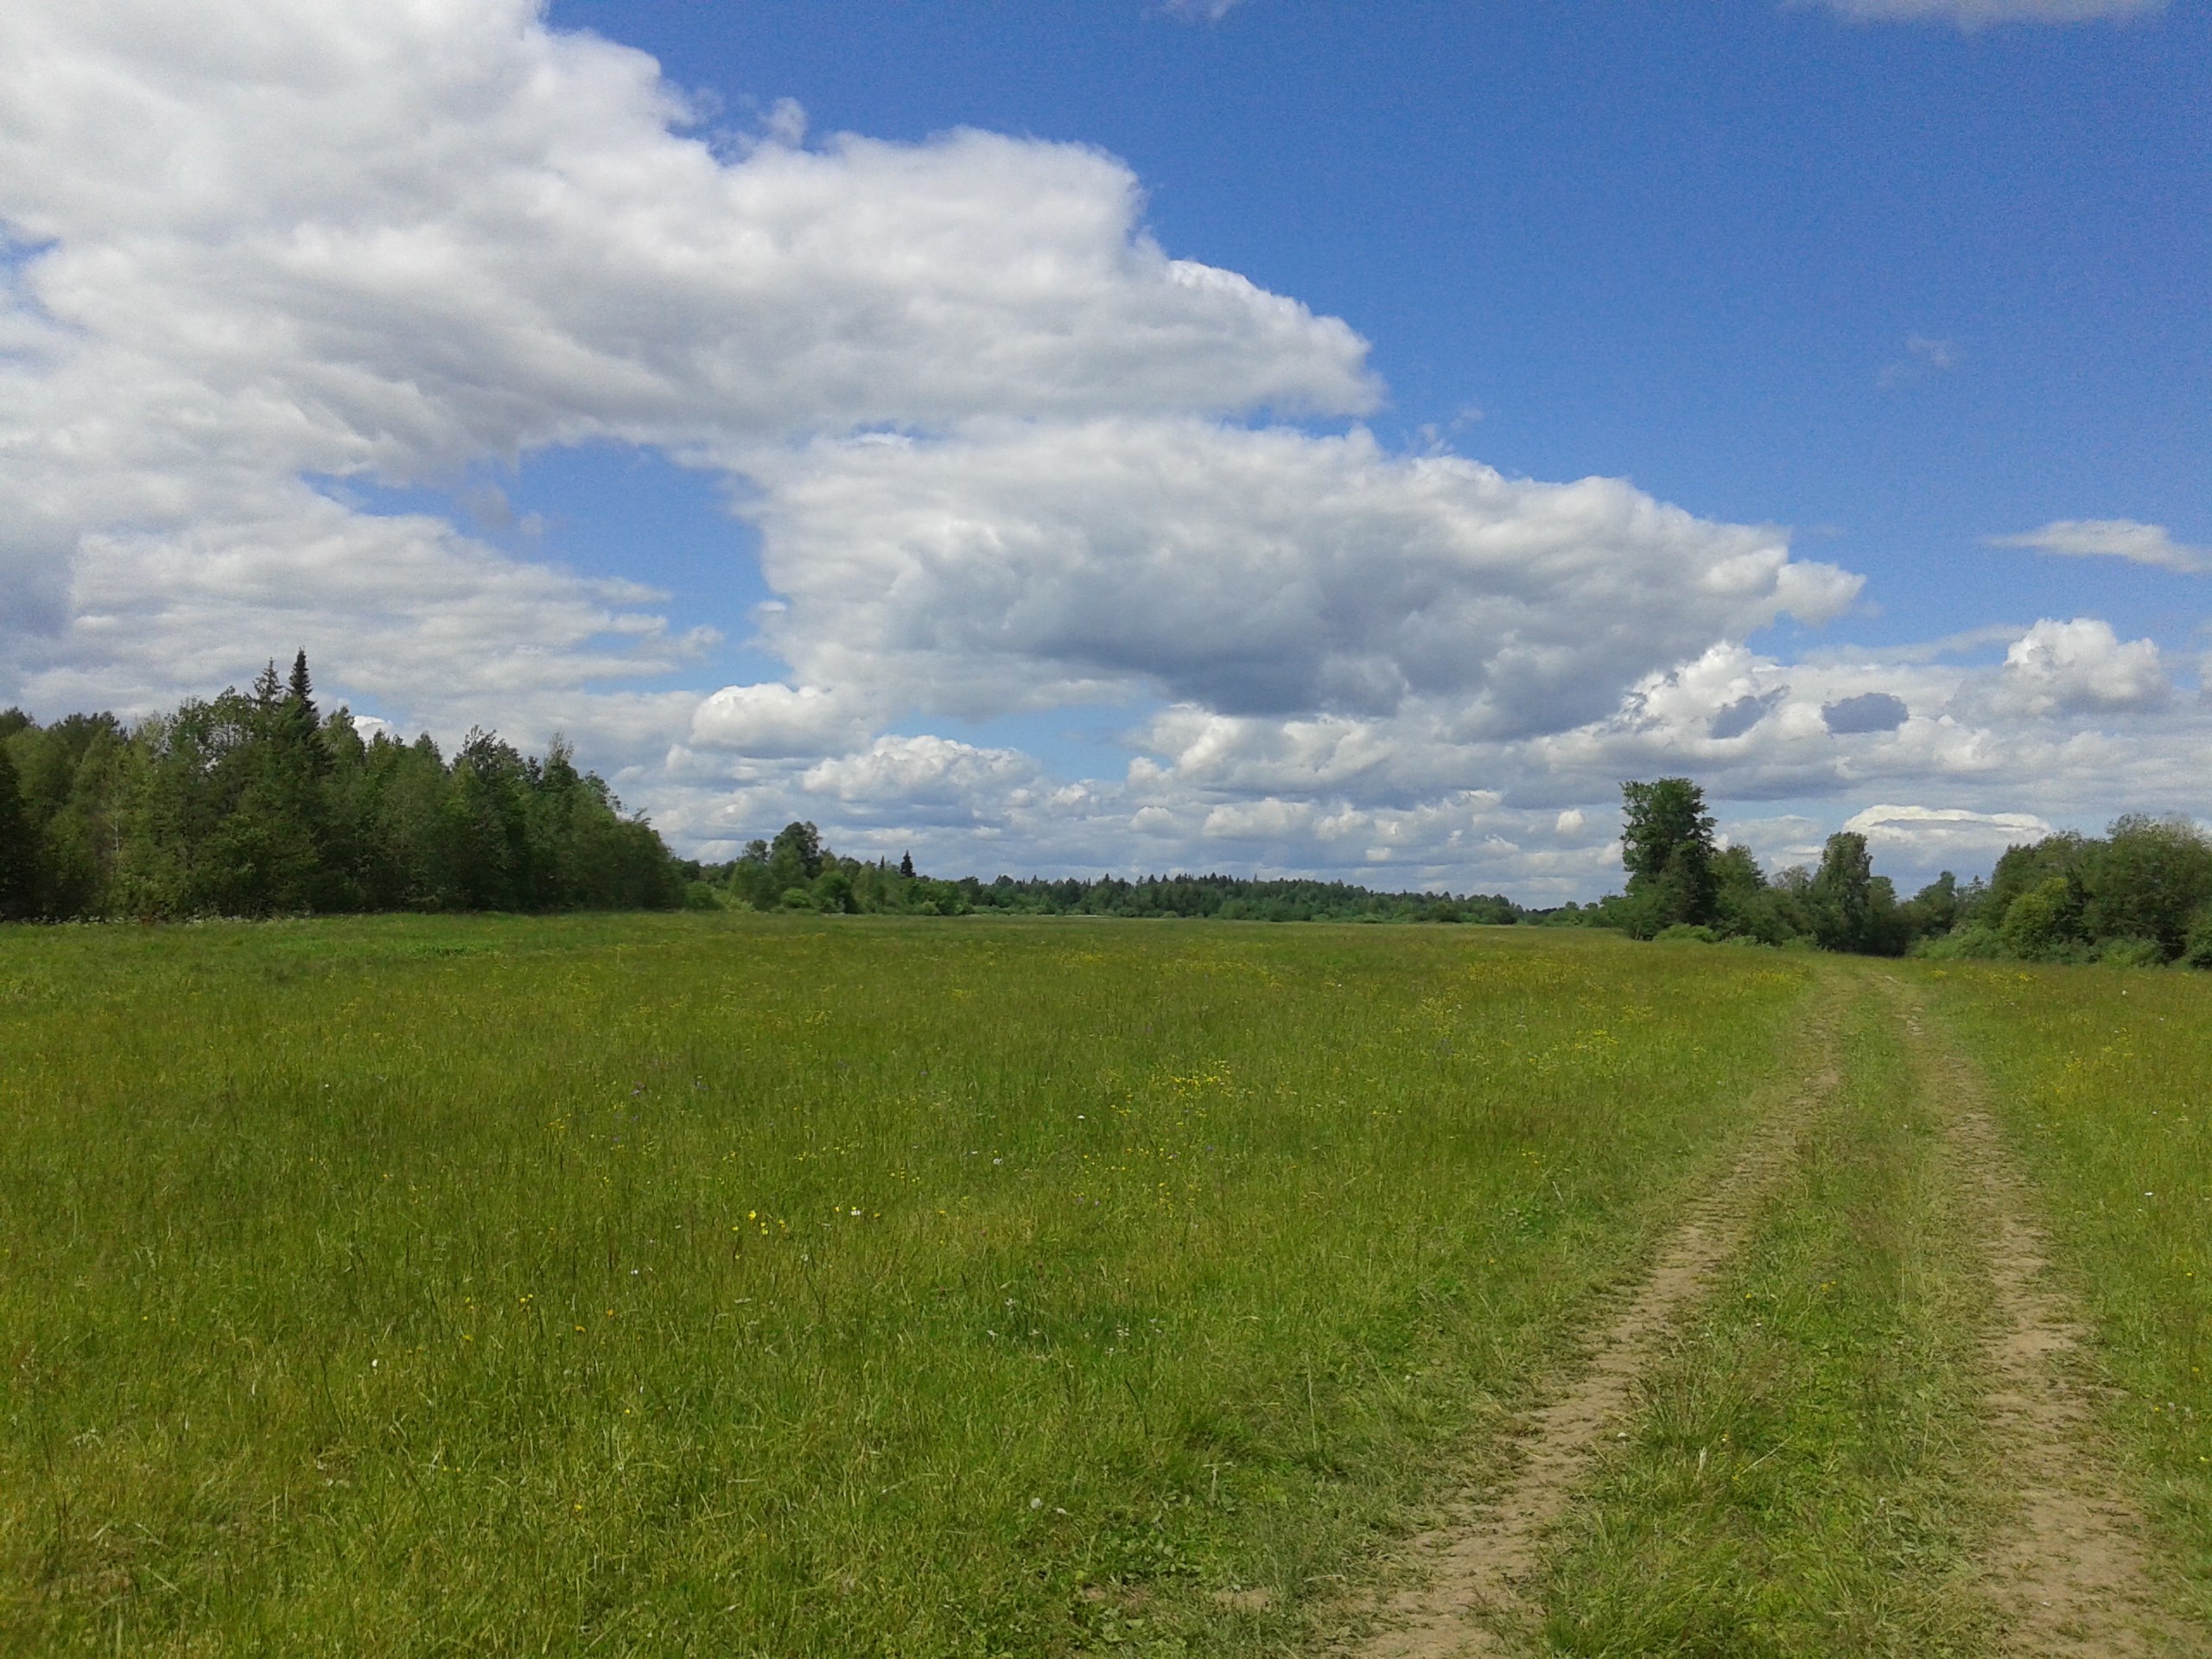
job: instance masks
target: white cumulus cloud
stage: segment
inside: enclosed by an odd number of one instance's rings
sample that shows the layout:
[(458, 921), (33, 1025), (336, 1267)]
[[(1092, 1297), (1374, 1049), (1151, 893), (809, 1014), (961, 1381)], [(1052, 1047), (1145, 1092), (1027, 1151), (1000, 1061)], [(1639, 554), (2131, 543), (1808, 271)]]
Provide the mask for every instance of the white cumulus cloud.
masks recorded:
[(766, 635), (810, 684), (859, 686), (904, 707), (967, 715), (1143, 694), (1230, 716), (1379, 716), (1418, 703), (1445, 712), (1459, 736), (1509, 736), (1565, 727), (1604, 710), (1633, 679), (1723, 636), (1740, 638), (1787, 614), (1823, 621), (1855, 598), (1859, 580), (1831, 566), (1793, 560), (1780, 533), (1701, 519), (1611, 479), (1558, 486), (1514, 480), (1456, 456), (1393, 456), (1360, 430), (1339, 438), (1183, 418), (974, 426), (953, 439), (828, 438), (759, 466), (766, 575), (791, 601)]
[(2066, 622), (2041, 620), (2008, 648), (1995, 700), (2001, 709), (2034, 715), (2152, 709), (2165, 701), (2171, 690), (2157, 645), (2146, 639), (2121, 642), (2109, 624), (2099, 619), (2079, 618)]
[[(0, 219), (11, 257), (0, 309), (0, 484), (13, 509), (0, 531), (0, 618), (19, 677), (5, 691), (47, 701), (125, 664), (151, 700), (207, 686), (211, 654), (240, 674), (263, 652), (338, 632), (299, 626), (296, 613), (343, 617), (372, 563), (423, 578), (417, 621), (431, 636), (457, 589), (481, 582), (468, 648), (432, 671), (374, 628), (323, 660), (343, 680), (423, 707), (450, 692), (489, 699), (531, 670), (567, 696), (613, 666), (571, 619), (606, 601), (597, 587), (523, 569), (442, 524), (347, 508), (340, 525), (319, 478), (434, 482), (473, 462), (597, 438), (652, 443), (701, 464), (796, 435), (886, 423), (928, 429), (982, 415), (1078, 417), (1105, 412), (1361, 411), (1376, 397), (1353, 331), (1230, 273), (1168, 257), (1141, 228), (1142, 193), (1126, 165), (1087, 148), (961, 131), (917, 145), (840, 137), (800, 149), (797, 112), (783, 108), (753, 140), (717, 147), (640, 52), (547, 27), (531, 0), (238, 0), (182, 9), (147, 0), (25, 0), (0, 10)], [(126, 632), (88, 620), (82, 594), (147, 583), (138, 609), (157, 621)], [(548, 597), (543, 624), (495, 595), (532, 582)], [(627, 664), (641, 675), (669, 665), (656, 643)]]
[[(1751, 643), (1779, 618), (1818, 624), (1855, 602), (1858, 578), (1793, 554), (1782, 530), (1707, 520), (1617, 480), (1517, 480), (1451, 453), (1396, 454), (1354, 426), (1382, 395), (1351, 327), (1157, 245), (1132, 170), (1092, 148), (962, 130), (913, 144), (809, 132), (788, 102), (746, 134), (710, 132), (643, 53), (548, 25), (536, 0), (16, 1), (0, 10), (0, 702), (143, 710), (249, 676), (264, 657), (307, 645), (327, 696), (369, 697), (401, 728), (494, 723), (528, 741), (563, 728), (682, 843), (709, 852), (808, 817), (841, 845), (960, 868), (1104, 868), (1212, 858), (1565, 897), (1618, 879), (1610, 826), (1622, 777), (1692, 772), (1721, 798), (1943, 799), (1947, 810), (2003, 815), (2028, 791), (2088, 802), (2122, 772), (2163, 805), (2202, 806), (2206, 709), (2171, 695), (2158, 648), (2087, 618), (2016, 632), (2002, 666), (1960, 667), (1942, 648), (1783, 664)], [(586, 442), (643, 445), (726, 478), (763, 543), (760, 639), (790, 671), (755, 684), (682, 689), (716, 639), (668, 623), (671, 594), (499, 551), (455, 517), (378, 508), (376, 486), (447, 487), (527, 454)], [(1037, 755), (915, 729), (1088, 702), (1126, 711), (1120, 776), (1065, 778)], [(2202, 553), (2131, 521), (2063, 521), (2013, 543), (2194, 569)], [(1960, 22), (2066, 7), (1924, 7)], [(1905, 359), (1936, 371), (1952, 348), (1915, 336)]]

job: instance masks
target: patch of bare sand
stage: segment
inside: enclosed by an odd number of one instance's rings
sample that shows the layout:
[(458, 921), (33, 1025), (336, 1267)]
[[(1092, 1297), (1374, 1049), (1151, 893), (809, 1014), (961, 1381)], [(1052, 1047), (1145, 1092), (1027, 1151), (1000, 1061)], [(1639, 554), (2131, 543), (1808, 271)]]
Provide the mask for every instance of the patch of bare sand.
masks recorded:
[(2031, 1191), (1985, 1108), (1980, 1079), (1967, 1062), (1926, 1034), (1918, 1011), (1907, 1004), (1903, 1015), (1929, 1097), (1947, 1113), (1947, 1132), (1959, 1151), (1971, 1211), (1989, 1259), (1992, 1300), (1986, 1357), (1991, 1383), (1982, 1401), (2001, 1472), (2017, 1489), (2018, 1508), (1986, 1563), (1986, 1590), (2008, 1624), (2007, 1651), (2024, 1656), (2119, 1659), (2212, 1653), (2206, 1633), (2191, 1633), (2164, 1610), (2145, 1567), (2143, 1515), (2126, 1497), (2111, 1452), (2096, 1422), (2080, 1360), (2084, 1330), (2078, 1310), (2051, 1277), (2044, 1236), (2031, 1218)]
[(1544, 1535), (1562, 1516), (1599, 1447), (1620, 1433), (1636, 1403), (1637, 1383), (1661, 1356), (1670, 1334), (1708, 1293), (1720, 1268), (1739, 1249), (1762, 1203), (1793, 1163), (1800, 1138), (1818, 1104), (1838, 1087), (1831, 1037), (1824, 1026), (1814, 1031), (1811, 1071), (1784, 1106), (1763, 1122), (1724, 1179), (1692, 1202), (1688, 1216), (1661, 1247), (1647, 1275), (1620, 1297), (1615, 1318), (1594, 1338), (1586, 1365), (1562, 1383), (1554, 1399), (1527, 1414), (1510, 1433), (1520, 1447), (1510, 1474), (1492, 1496), (1471, 1498), (1450, 1523), (1412, 1540), (1407, 1554), (1421, 1581), (1391, 1596), (1378, 1611), (1378, 1633), (1351, 1650), (1363, 1659), (1467, 1659), (1507, 1652), (1497, 1626), (1529, 1613), (1520, 1588), (1537, 1566)]

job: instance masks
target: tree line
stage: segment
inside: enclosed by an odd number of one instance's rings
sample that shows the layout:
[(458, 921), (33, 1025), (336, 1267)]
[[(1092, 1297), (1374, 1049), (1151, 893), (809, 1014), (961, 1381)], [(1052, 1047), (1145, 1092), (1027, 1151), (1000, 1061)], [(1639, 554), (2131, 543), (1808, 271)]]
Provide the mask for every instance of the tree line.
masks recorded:
[(709, 872), (733, 904), (758, 910), (815, 911), (833, 913), (960, 915), (980, 912), (1033, 915), (1077, 915), (1270, 921), (1516, 922), (1527, 912), (1504, 896), (1379, 892), (1339, 881), (1249, 879), (1219, 874), (1047, 879), (938, 880), (918, 874), (909, 854), (897, 862), (840, 857), (825, 846), (816, 825), (794, 822), (771, 840), (753, 840), (734, 863)]
[(518, 911), (667, 907), (685, 901), (685, 872), (643, 817), (626, 816), (602, 779), (575, 768), (570, 749), (556, 738), (543, 758), (524, 755), (489, 731), (474, 730), (449, 758), (427, 734), (408, 742), (378, 730), (365, 739), (347, 709), (318, 711), (304, 652), (285, 680), (272, 662), (246, 693), (232, 689), (128, 726), (110, 714), (74, 715), (42, 727), (18, 709), (0, 713), (0, 917), (54, 920), (282, 915), (371, 911)]
[(1797, 943), (1855, 953), (2156, 965), (2177, 962), (2212, 969), (2212, 841), (2186, 819), (2133, 814), (2116, 819), (2101, 839), (2066, 831), (2006, 850), (1989, 878), (1961, 884), (1948, 870), (1907, 899), (1900, 899), (1889, 879), (1873, 874), (1866, 837), (1847, 830), (1828, 836), (1818, 867), (1785, 868), (1770, 878), (1744, 847), (1719, 847), (1700, 788), (1687, 778), (1624, 784), (1623, 853), (1626, 890), (1586, 906), (1568, 906), (1548, 918), (1620, 928), (1638, 938), (1676, 937), (1783, 945)]
[(1624, 891), (1590, 904), (1530, 910), (1502, 895), (1377, 891), (1341, 881), (1189, 875), (934, 880), (900, 861), (839, 857), (812, 823), (793, 823), (722, 866), (682, 861), (556, 738), (540, 759), (478, 728), (448, 758), (431, 738), (361, 733), (347, 709), (318, 711), (304, 652), (284, 679), (272, 662), (246, 693), (232, 689), (128, 727), (111, 715), (74, 715), (43, 727), (17, 709), (0, 712), (0, 918), (249, 917), (372, 911), (543, 911), (702, 906), (844, 914), (963, 915), (976, 912), (1222, 919), (1572, 925), (1618, 928), (1638, 938), (1693, 938), (1870, 953), (2212, 965), (2212, 842), (2186, 820), (2130, 815), (2100, 838), (2065, 832), (2007, 850), (1989, 878), (1961, 884), (1948, 871), (1907, 899), (1873, 871), (1865, 836), (1847, 831), (1828, 837), (1818, 866), (1764, 873), (1746, 848), (1720, 845), (1700, 786), (1681, 777), (1623, 785)]

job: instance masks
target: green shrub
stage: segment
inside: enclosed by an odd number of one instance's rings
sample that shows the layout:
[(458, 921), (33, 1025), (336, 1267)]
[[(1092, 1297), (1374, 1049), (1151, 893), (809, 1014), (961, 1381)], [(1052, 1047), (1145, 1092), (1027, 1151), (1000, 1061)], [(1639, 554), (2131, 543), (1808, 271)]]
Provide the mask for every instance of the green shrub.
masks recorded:
[(1711, 944), (1718, 943), (1719, 936), (1710, 927), (1698, 924), (1677, 923), (1662, 929), (1655, 936), (1657, 940)]
[(2080, 906), (2073, 883), (2067, 876), (2056, 874), (2020, 893), (2006, 908), (1998, 931), (2007, 954), (2025, 960), (2056, 960), (2069, 953), (2066, 948), (2075, 943), (2075, 919)]
[(1984, 924), (1974, 923), (1961, 926), (1946, 934), (1916, 942), (1910, 953), (1916, 957), (1942, 960), (1966, 959), (1977, 960), (1999, 960), (2007, 954), (2004, 942), (1996, 930)]
[(2200, 908), (2193, 916), (2180, 959), (2186, 965), (2194, 969), (2212, 969), (2212, 904)]
[(2101, 964), (2125, 967), (2162, 967), (2167, 960), (2165, 950), (2154, 939), (2124, 938), (2108, 940), (2097, 949), (2095, 958)]

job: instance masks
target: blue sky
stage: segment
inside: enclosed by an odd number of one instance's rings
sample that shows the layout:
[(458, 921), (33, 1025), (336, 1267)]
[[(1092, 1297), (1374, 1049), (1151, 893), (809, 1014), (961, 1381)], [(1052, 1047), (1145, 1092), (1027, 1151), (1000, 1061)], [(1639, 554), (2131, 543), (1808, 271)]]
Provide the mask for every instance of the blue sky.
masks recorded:
[[(1967, 625), (2088, 601), (2126, 629), (2172, 628), (2180, 581), (2030, 563), (1980, 548), (1980, 537), (2066, 518), (2139, 518), (2212, 542), (2212, 7), (2094, 26), (1863, 25), (1811, 6), (1328, 6), (1253, 0), (1198, 27), (1138, 3), (750, 3), (567, 0), (551, 17), (647, 48), (677, 83), (715, 94), (731, 119), (791, 96), (818, 128), (914, 140), (962, 124), (1099, 146), (1129, 161), (1148, 190), (1147, 219), (1164, 245), (1348, 320), (1371, 341), (1391, 399), (1372, 424), (1400, 446), (1421, 445), (1426, 427), (1503, 470), (1544, 479), (1616, 474), (1706, 515), (1810, 529), (1830, 556), (1876, 579), (1885, 618), (1859, 618), (1849, 638), (1919, 639), (1949, 613)], [(1940, 341), (1945, 368), (1910, 345)]]
[[(2133, 809), (2212, 814), (2201, 671), (2212, 498), (2212, 8), (2184, 0), (1904, 0), (1700, 7), (1065, 3), (515, 0), (394, 19), (349, 0), (198, 6), (88, 22), (57, 3), (29, 6), (10, 57), (48, 67), (0, 130), (0, 207), (17, 277), (3, 344), (44, 434), (1, 480), (35, 505), (0, 557), (18, 701), (153, 708), (308, 643), (329, 688), (399, 725), (567, 732), (681, 843), (709, 855), (806, 816), (839, 844), (977, 872), (1211, 866), (1581, 897), (1609, 882), (1618, 779), (1674, 770), (1704, 779), (1734, 832), (1779, 862), (1851, 823), (1902, 878), (1984, 867), (2009, 838)], [(135, 149), (81, 118), (89, 96), (139, 104), (152, 134)], [(321, 198), (268, 152), (315, 159)]]

